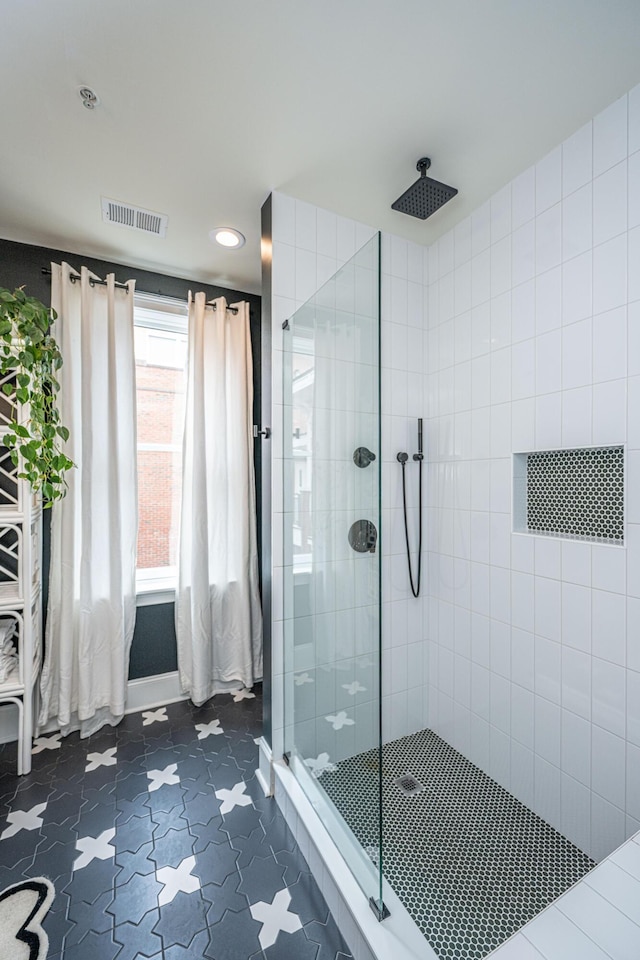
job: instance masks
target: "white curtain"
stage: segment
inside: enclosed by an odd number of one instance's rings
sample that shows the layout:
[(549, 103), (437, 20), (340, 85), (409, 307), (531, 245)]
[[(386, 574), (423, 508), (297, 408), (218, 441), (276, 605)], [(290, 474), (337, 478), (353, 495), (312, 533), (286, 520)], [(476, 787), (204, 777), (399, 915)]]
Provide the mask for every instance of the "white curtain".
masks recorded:
[(182, 690), (198, 705), (215, 694), (242, 685), (249, 687), (262, 676), (262, 625), (258, 585), (252, 422), (253, 386), (248, 303), (233, 304), (233, 313), (223, 297), (214, 301), (214, 308), (206, 305), (204, 292), (189, 297), (188, 374), (183, 452), (183, 472), (176, 623), (179, 673)]
[(115, 287), (115, 276), (108, 275), (106, 286), (94, 283), (98, 278), (82, 267), (80, 279), (72, 280), (74, 271), (65, 263), (52, 266), (52, 305), (59, 315), (53, 328), (63, 356), (59, 397), (62, 422), (71, 430), (66, 452), (77, 465), (70, 473), (68, 495), (52, 507), (51, 563), (44, 663), (41, 681), (40, 727), (55, 717), (63, 733), (78, 729), (87, 737), (106, 723), (116, 724), (124, 714), (130, 648), (136, 615), (135, 584), (137, 524), (136, 437), (136, 404), (133, 314), (134, 282), (130, 280), (125, 289)]

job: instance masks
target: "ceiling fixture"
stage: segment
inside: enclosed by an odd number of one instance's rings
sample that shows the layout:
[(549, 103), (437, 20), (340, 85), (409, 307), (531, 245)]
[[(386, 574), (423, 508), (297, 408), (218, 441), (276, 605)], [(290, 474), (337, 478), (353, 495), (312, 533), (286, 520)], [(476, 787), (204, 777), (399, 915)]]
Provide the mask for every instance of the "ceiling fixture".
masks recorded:
[(391, 205), (393, 209), (408, 215), (424, 220), (429, 217), (458, 193), (457, 189), (428, 177), (426, 172), (432, 164), (430, 158), (422, 157), (415, 166), (420, 173), (420, 178), (410, 187)]
[(167, 230), (168, 216), (166, 215), (108, 198), (102, 197), (101, 201), (103, 221), (164, 238)]
[(85, 85), (80, 86), (78, 91), (83, 105), (87, 109), (92, 110), (101, 103), (97, 94), (92, 89)]
[(225, 227), (213, 228), (209, 235), (212, 240), (225, 247), (231, 249), (238, 249), (244, 245), (246, 240), (243, 234), (233, 228)]

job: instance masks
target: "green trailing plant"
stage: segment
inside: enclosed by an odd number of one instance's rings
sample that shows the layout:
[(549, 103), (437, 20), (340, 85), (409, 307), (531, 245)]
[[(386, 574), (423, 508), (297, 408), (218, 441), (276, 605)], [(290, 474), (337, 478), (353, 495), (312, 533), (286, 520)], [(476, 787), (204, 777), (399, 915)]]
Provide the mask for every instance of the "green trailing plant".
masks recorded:
[(69, 430), (61, 422), (56, 396), (60, 387), (56, 375), (63, 363), (58, 344), (50, 332), (51, 323), (57, 314), (35, 298), (27, 296), (22, 287), (12, 291), (0, 287), (0, 377), (3, 381), (2, 390), (12, 407), (12, 422), (6, 429), (0, 441), (9, 450), (12, 461), (18, 468), (18, 477), (28, 481), (33, 491), (40, 493), (45, 507), (49, 507), (68, 492), (65, 474), (75, 465), (63, 452), (63, 444), (69, 439)]

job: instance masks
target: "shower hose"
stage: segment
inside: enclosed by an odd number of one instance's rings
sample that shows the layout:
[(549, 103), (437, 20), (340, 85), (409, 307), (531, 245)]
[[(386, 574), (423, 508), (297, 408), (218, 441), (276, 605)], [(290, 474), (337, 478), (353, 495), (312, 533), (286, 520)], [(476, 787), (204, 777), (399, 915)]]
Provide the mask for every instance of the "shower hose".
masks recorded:
[(406, 484), (406, 460), (400, 460), (402, 469), (402, 483), (403, 505), (405, 537), (409, 577), (412, 594), (415, 598), (419, 597), (421, 580), (423, 526), (422, 517), (422, 474), (423, 462), (421, 454), (413, 458), (418, 459), (419, 467), (419, 527), (418, 550), (417, 575), (415, 582), (414, 581), (410, 550), (408, 526)]

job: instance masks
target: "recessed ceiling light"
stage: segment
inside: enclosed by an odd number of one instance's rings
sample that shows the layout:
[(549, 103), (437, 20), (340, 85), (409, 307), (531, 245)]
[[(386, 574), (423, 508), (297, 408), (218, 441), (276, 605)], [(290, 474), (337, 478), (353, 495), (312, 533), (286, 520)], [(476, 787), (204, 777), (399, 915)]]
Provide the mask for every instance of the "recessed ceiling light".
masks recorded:
[(233, 228), (225, 227), (219, 227), (211, 231), (209, 235), (212, 240), (225, 247), (230, 248), (240, 248), (245, 244), (246, 240), (243, 234)]

